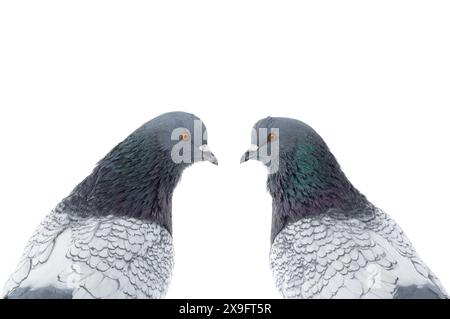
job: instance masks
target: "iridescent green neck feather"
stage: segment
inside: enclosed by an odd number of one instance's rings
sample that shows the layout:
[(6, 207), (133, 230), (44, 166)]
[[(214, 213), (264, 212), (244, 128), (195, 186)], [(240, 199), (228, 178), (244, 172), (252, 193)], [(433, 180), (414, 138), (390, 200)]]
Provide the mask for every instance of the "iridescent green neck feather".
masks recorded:
[(365, 197), (351, 184), (342, 171), (338, 163), (324, 142), (316, 135), (308, 135), (299, 143), (294, 151), (280, 153), (280, 166), (279, 171), (268, 176), (268, 189), (273, 198), (272, 242), (275, 237), (286, 225), (297, 221), (302, 218), (306, 218), (316, 215), (325, 213), (331, 209), (339, 209), (350, 210), (367, 203)]

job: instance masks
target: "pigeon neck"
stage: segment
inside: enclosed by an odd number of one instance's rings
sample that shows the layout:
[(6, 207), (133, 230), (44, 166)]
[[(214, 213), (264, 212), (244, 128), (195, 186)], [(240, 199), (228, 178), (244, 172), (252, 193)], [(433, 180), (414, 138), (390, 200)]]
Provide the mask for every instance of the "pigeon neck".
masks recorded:
[[(133, 156), (113, 155), (109, 154), (100, 162), (91, 175), (75, 188), (69, 197), (64, 200), (62, 204), (75, 214), (83, 216), (103, 216), (112, 215), (140, 219), (155, 222), (162, 226), (172, 233), (172, 197), (175, 187), (181, 176), (182, 168), (173, 164), (169, 154), (158, 151), (150, 153), (135, 147)], [(119, 154), (131, 154), (128, 152), (122, 152)]]
[(287, 160), (281, 162), (278, 172), (269, 175), (268, 182), (268, 188), (273, 200), (272, 227), (272, 242), (280, 231), (287, 225), (295, 222), (303, 218), (312, 217), (324, 213), (330, 209), (334, 208), (347, 210), (358, 207), (366, 203), (366, 199), (350, 182), (342, 171), (333, 155), (326, 148), (316, 154), (305, 153), (301, 149), (291, 156), (288, 154), (283, 155)]

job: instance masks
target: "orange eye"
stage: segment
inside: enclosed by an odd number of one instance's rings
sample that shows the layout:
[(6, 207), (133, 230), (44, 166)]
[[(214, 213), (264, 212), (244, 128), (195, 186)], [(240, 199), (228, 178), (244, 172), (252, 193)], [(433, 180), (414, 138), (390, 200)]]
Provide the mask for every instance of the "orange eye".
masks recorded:
[(185, 141), (189, 140), (189, 134), (187, 133), (183, 133), (179, 135), (179, 140), (182, 141), (182, 140)]
[(269, 133), (268, 137), (268, 141), (271, 142), (275, 141), (277, 139), (277, 135), (274, 133)]

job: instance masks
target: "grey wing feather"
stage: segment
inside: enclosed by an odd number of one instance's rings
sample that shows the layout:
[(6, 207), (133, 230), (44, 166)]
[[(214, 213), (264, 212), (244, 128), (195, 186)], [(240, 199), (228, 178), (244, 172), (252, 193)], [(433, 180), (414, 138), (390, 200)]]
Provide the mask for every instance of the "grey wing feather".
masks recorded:
[(24, 288), (18, 288), (11, 292), (5, 299), (72, 299), (72, 290), (70, 289), (64, 290), (49, 286), (50, 287), (45, 287), (36, 289), (32, 289), (28, 287)]
[(171, 277), (173, 266), (173, 248), (171, 236), (166, 230), (157, 224), (144, 222), (139, 220), (110, 217), (100, 218), (101, 219), (79, 220), (73, 230), (74, 243), (67, 252), (74, 264), (59, 276), (60, 281), (75, 285), (74, 298), (161, 298), (165, 296)]
[(395, 297), (397, 299), (439, 299), (446, 298), (442, 291), (437, 291), (435, 287), (430, 285), (429, 286), (421, 287), (416, 286), (400, 287)]
[(19, 267), (9, 280), (5, 288), (5, 293), (8, 298), (66, 298), (69, 292), (73, 298), (160, 298), (165, 295), (171, 278), (173, 263), (173, 249), (171, 237), (167, 230), (156, 224), (129, 218), (117, 218), (112, 216), (84, 218), (69, 216), (65, 214), (53, 212), (42, 223), (28, 244)]
[(421, 299), (432, 298), (436, 296), (440, 298), (448, 298), (447, 292), (438, 279), (434, 274), (421, 259), (418, 255), (409, 239), (397, 223), (385, 213), (381, 210), (377, 209), (375, 212), (375, 217), (367, 223), (367, 227), (384, 237), (400, 255), (410, 260), (417, 272), (429, 280), (424, 287), (418, 287), (413, 285), (412, 287), (401, 287), (396, 298), (417, 298)]
[(284, 228), (275, 239), (271, 251), (271, 266), (277, 287), (285, 298), (402, 298), (435, 297), (443, 298), (447, 295), (435, 277), (416, 254), (409, 241), (397, 225), (381, 211), (377, 210), (371, 214), (356, 212), (350, 216), (338, 211), (331, 211), (326, 214), (312, 218), (306, 218)]
[[(5, 286), (3, 295), (8, 296), (13, 292), (26, 280), (33, 269), (47, 262), (54, 249), (57, 238), (67, 227), (70, 222), (66, 214), (62, 214), (54, 212), (46, 216), (46, 217), (37, 228), (27, 244), (22, 255), (19, 265), (14, 273), (10, 277)], [(19, 295), (23, 295), (24, 291)]]

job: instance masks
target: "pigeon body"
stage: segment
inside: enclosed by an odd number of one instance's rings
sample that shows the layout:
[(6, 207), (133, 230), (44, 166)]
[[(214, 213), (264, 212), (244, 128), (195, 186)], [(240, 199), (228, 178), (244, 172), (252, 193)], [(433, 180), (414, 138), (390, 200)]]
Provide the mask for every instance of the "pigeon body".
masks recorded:
[[(256, 123), (254, 129), (259, 132), (261, 128), (269, 132), (278, 131), (269, 135), (253, 134), (253, 148), (245, 153), (241, 161), (256, 159), (264, 162), (269, 169), (267, 187), (273, 199), (270, 263), (276, 285), (284, 298), (417, 298), (424, 299), (447, 298), (446, 292), (436, 277), (419, 257), (407, 237), (397, 224), (385, 213), (369, 202), (348, 180), (322, 138), (308, 125), (293, 119), (268, 117)], [(269, 158), (267, 150), (276, 149), (280, 155)]]
[[(206, 129), (195, 115), (182, 112), (173, 112), (164, 114), (146, 123), (118, 145), (100, 161), (91, 174), (75, 188), (69, 196), (60, 202), (39, 226), (27, 244), (19, 266), (7, 282), (4, 293), (6, 298), (159, 298), (165, 297), (171, 278), (173, 265), (173, 258), (171, 207), (172, 195), (184, 169), (196, 161), (207, 160), (217, 164), (217, 160), (207, 147), (203, 134)], [(172, 154), (173, 146), (184, 143), (192, 153), (187, 156), (191, 161), (178, 162), (173, 160)], [(179, 139), (173, 134), (177, 129), (181, 135)], [(200, 130), (194, 127), (200, 123)]]

